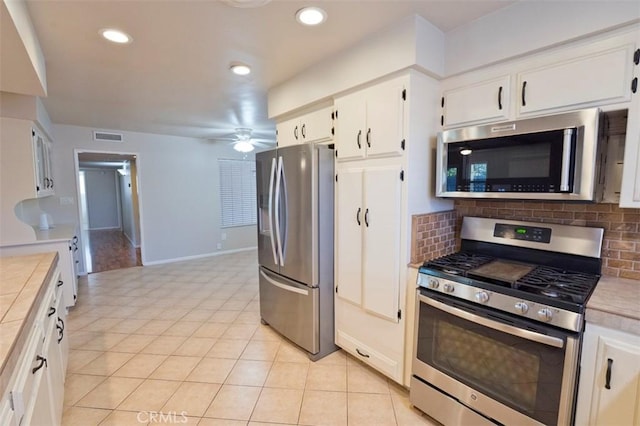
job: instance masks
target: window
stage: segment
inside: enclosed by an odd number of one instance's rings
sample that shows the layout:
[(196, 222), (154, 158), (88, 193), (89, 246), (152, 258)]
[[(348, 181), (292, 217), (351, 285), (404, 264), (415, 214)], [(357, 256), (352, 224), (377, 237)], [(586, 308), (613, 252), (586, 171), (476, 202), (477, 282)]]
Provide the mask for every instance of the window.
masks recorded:
[(223, 159), (219, 159), (221, 210), (221, 227), (230, 227), (252, 225), (256, 224), (256, 172), (255, 161)]

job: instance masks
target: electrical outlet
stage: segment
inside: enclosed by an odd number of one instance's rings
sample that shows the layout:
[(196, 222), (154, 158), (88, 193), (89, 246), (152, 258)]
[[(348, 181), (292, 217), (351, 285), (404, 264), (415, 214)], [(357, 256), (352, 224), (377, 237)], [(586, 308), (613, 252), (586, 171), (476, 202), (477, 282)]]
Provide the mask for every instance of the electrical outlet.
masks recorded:
[(218, 250), (222, 249), (222, 245), (221, 243), (217, 243), (217, 248)]

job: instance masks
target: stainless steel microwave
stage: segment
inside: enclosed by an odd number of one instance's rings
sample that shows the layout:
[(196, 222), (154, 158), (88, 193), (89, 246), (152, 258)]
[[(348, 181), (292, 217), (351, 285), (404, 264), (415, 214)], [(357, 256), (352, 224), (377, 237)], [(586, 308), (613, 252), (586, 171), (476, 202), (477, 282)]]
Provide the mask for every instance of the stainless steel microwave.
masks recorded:
[(600, 181), (601, 147), (599, 135), (600, 110), (596, 108), (573, 112), (479, 126), (447, 130), (439, 133), (437, 142), (436, 195), (440, 197), (559, 200), (568, 201), (600, 201), (603, 187)]

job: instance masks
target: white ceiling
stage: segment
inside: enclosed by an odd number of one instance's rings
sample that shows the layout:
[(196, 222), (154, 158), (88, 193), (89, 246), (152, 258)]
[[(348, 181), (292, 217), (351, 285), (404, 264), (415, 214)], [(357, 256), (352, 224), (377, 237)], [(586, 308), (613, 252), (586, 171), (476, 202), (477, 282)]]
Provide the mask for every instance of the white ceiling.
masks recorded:
[[(213, 139), (231, 134), (236, 127), (253, 127), (255, 136), (274, 138), (274, 123), (267, 119), (266, 94), (269, 88), (281, 83), (307, 68), (412, 14), (419, 14), (445, 32), (513, 3), (513, 1), (455, 0), (404, 1), (400, 0), (322, 0), (316, 1), (274, 0), (260, 8), (234, 8), (222, 1), (206, 0), (133, 1), (67, 0), (27, 0), (28, 9), (46, 60), (48, 95), (44, 102), (53, 123), (87, 126), (105, 130), (125, 130)], [(300, 8), (309, 4), (319, 5), (328, 12), (328, 21), (320, 27), (303, 27), (295, 21), (294, 14)], [(107, 27), (120, 28), (133, 36), (133, 43), (126, 45), (110, 44), (100, 37), (99, 30)], [(253, 73), (247, 77), (234, 76), (227, 69), (233, 60), (252, 65)]]

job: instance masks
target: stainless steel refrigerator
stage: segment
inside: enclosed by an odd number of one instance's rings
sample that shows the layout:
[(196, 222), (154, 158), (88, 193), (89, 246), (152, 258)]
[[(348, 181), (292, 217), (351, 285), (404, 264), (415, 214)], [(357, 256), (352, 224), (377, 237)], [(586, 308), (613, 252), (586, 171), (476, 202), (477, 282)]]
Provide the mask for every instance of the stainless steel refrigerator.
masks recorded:
[(304, 144), (280, 148), (256, 154), (260, 312), (262, 321), (308, 352), (310, 359), (316, 360), (336, 350), (334, 342), (333, 264), (334, 184), (333, 146)]

